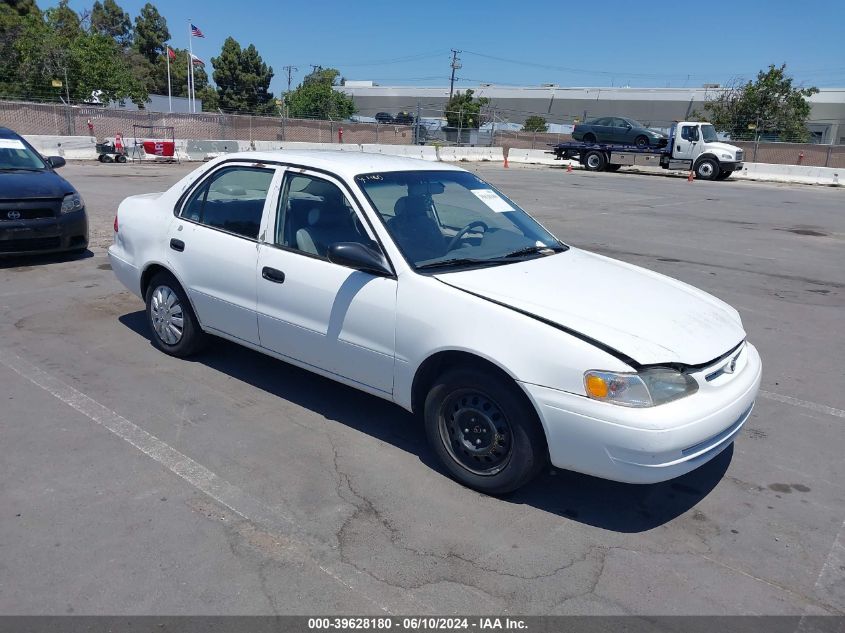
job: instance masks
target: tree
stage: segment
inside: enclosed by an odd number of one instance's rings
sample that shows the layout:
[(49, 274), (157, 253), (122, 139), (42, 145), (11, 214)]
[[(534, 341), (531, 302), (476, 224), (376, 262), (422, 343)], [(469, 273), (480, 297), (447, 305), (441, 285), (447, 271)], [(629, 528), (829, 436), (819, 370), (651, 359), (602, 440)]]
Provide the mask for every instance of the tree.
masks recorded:
[(91, 9), (90, 22), (92, 31), (112, 38), (121, 46), (127, 46), (131, 41), (131, 23), (130, 16), (113, 0), (106, 0), (102, 3), (96, 0)]
[(333, 89), (340, 74), (337, 70), (332, 68), (324, 69), (318, 67), (315, 71), (306, 76), (301, 84), (294, 90), (286, 94), (285, 99), (288, 115), (292, 117), (336, 120), (348, 118), (356, 111), (353, 99), (346, 94)]
[(56, 32), (62, 38), (69, 41), (77, 37), (80, 33), (81, 29), (79, 16), (68, 5), (68, 0), (60, 0), (59, 4), (55, 7), (46, 10), (45, 15), (48, 26)]
[(170, 39), (170, 33), (165, 19), (154, 5), (148, 3), (143, 6), (135, 20), (133, 32), (133, 46), (152, 64), (156, 64), (159, 58), (165, 51), (166, 42)]
[(532, 132), (548, 132), (548, 125), (544, 117), (536, 115), (533, 115), (526, 118), (521, 131)]
[(254, 45), (242, 49), (239, 43), (233, 37), (228, 37), (223, 44), (220, 56), (211, 59), (214, 70), (213, 75), (219, 99), (219, 107), (225, 111), (235, 112), (272, 113), (275, 109), (273, 95), (268, 89), (274, 74), (272, 68), (265, 64)]
[(489, 104), (489, 99), (484, 97), (474, 99), (474, 90), (468, 89), (465, 93), (457, 92), (447, 103), (445, 111), (448, 126), (452, 127), (469, 128), (479, 128), (481, 124), (481, 108)]
[(101, 33), (81, 34), (71, 43), (70, 54), (69, 86), (72, 99), (79, 100), (86, 100), (95, 92), (99, 92), (101, 101), (119, 101), (128, 98), (138, 105), (143, 105), (148, 97), (148, 92), (143, 82), (133, 75), (132, 71), (115, 40)]
[(720, 91), (712, 98), (707, 100), (704, 107), (709, 119), (719, 131), (729, 133), (732, 139), (760, 138), (764, 134), (776, 134), (781, 141), (805, 141), (810, 136), (805, 124), (810, 112), (810, 105), (805, 98), (818, 92), (818, 88), (793, 88), (792, 79), (786, 75), (786, 64), (779, 66), (770, 65), (767, 71), (759, 71), (756, 81), (733, 85)]

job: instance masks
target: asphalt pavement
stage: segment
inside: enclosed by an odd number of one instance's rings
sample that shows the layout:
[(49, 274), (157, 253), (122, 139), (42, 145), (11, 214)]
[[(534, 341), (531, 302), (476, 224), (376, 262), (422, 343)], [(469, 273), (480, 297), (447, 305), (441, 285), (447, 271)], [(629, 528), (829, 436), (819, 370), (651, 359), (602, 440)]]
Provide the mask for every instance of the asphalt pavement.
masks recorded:
[[(91, 252), (80, 258), (40, 257), (0, 262), (0, 614), (845, 614), (845, 363), (845, 190), (740, 182), (688, 182), (683, 178), (469, 164), (566, 242), (673, 276), (710, 292), (736, 307), (764, 362), (763, 392), (734, 448), (692, 474), (659, 485), (631, 486), (552, 469), (507, 499), (484, 497), (447, 479), (428, 448), (419, 420), (394, 405), (221, 340), (191, 361), (168, 357), (151, 346), (141, 301), (119, 286), (105, 258), (116, 204), (127, 195), (164, 190), (196, 165), (69, 164), (62, 172), (87, 200), (92, 230)], [(611, 295), (614, 280), (601, 280)]]

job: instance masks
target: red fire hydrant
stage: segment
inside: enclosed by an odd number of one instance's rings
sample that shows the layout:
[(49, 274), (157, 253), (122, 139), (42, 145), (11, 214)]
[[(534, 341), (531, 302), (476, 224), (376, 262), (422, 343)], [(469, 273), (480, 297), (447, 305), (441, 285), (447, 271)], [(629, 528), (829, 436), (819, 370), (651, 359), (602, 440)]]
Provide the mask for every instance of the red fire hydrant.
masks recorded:
[(339, 143), (343, 143), (343, 129), (344, 128), (340, 127), (338, 129), (338, 141)]

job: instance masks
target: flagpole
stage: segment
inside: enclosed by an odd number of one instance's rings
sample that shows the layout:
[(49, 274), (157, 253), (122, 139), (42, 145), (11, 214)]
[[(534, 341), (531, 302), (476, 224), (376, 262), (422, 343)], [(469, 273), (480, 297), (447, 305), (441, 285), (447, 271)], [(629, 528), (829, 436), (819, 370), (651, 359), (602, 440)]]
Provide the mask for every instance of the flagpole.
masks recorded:
[(167, 72), (168, 90), (168, 94), (169, 112), (172, 113), (172, 98), (171, 81), (170, 62), (169, 64), (170, 56), (170, 50), (169, 45), (166, 44), (166, 51), (165, 51), (167, 63)]
[(195, 89), (194, 78), (193, 63), (192, 40), (191, 22), (189, 18), (188, 24), (189, 44), (189, 84), (190, 106), (190, 112), (196, 112), (195, 101)]

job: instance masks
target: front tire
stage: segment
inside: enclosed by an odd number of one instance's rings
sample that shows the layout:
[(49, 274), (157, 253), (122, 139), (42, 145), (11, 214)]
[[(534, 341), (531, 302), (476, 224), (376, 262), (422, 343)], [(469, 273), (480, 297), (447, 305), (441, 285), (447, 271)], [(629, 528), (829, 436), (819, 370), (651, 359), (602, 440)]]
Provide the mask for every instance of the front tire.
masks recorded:
[(169, 273), (160, 272), (153, 277), (146, 291), (146, 313), (151, 332), (151, 340), (158, 349), (170, 355), (181, 358), (190, 356), (198, 351), (206, 341), (206, 336), (202, 331), (186, 294), (176, 279)]
[(713, 159), (706, 158), (701, 160), (695, 167), (695, 173), (697, 178), (704, 180), (715, 180), (720, 172), (719, 164)]
[(424, 410), (425, 429), (430, 444), (451, 476), (460, 483), (485, 494), (500, 495), (512, 492), (534, 478), (546, 463), (548, 454), (544, 433), (535, 410), (513, 382), (496, 374), (469, 368), (457, 368), (448, 371), (435, 381), (426, 398)]
[(718, 175), (715, 179), (719, 181), (725, 180), (731, 176), (733, 172), (733, 170), (721, 170)]
[(640, 135), (635, 138), (634, 142), (637, 148), (643, 149), (648, 148), (650, 144), (650, 141), (648, 137), (644, 135)]

